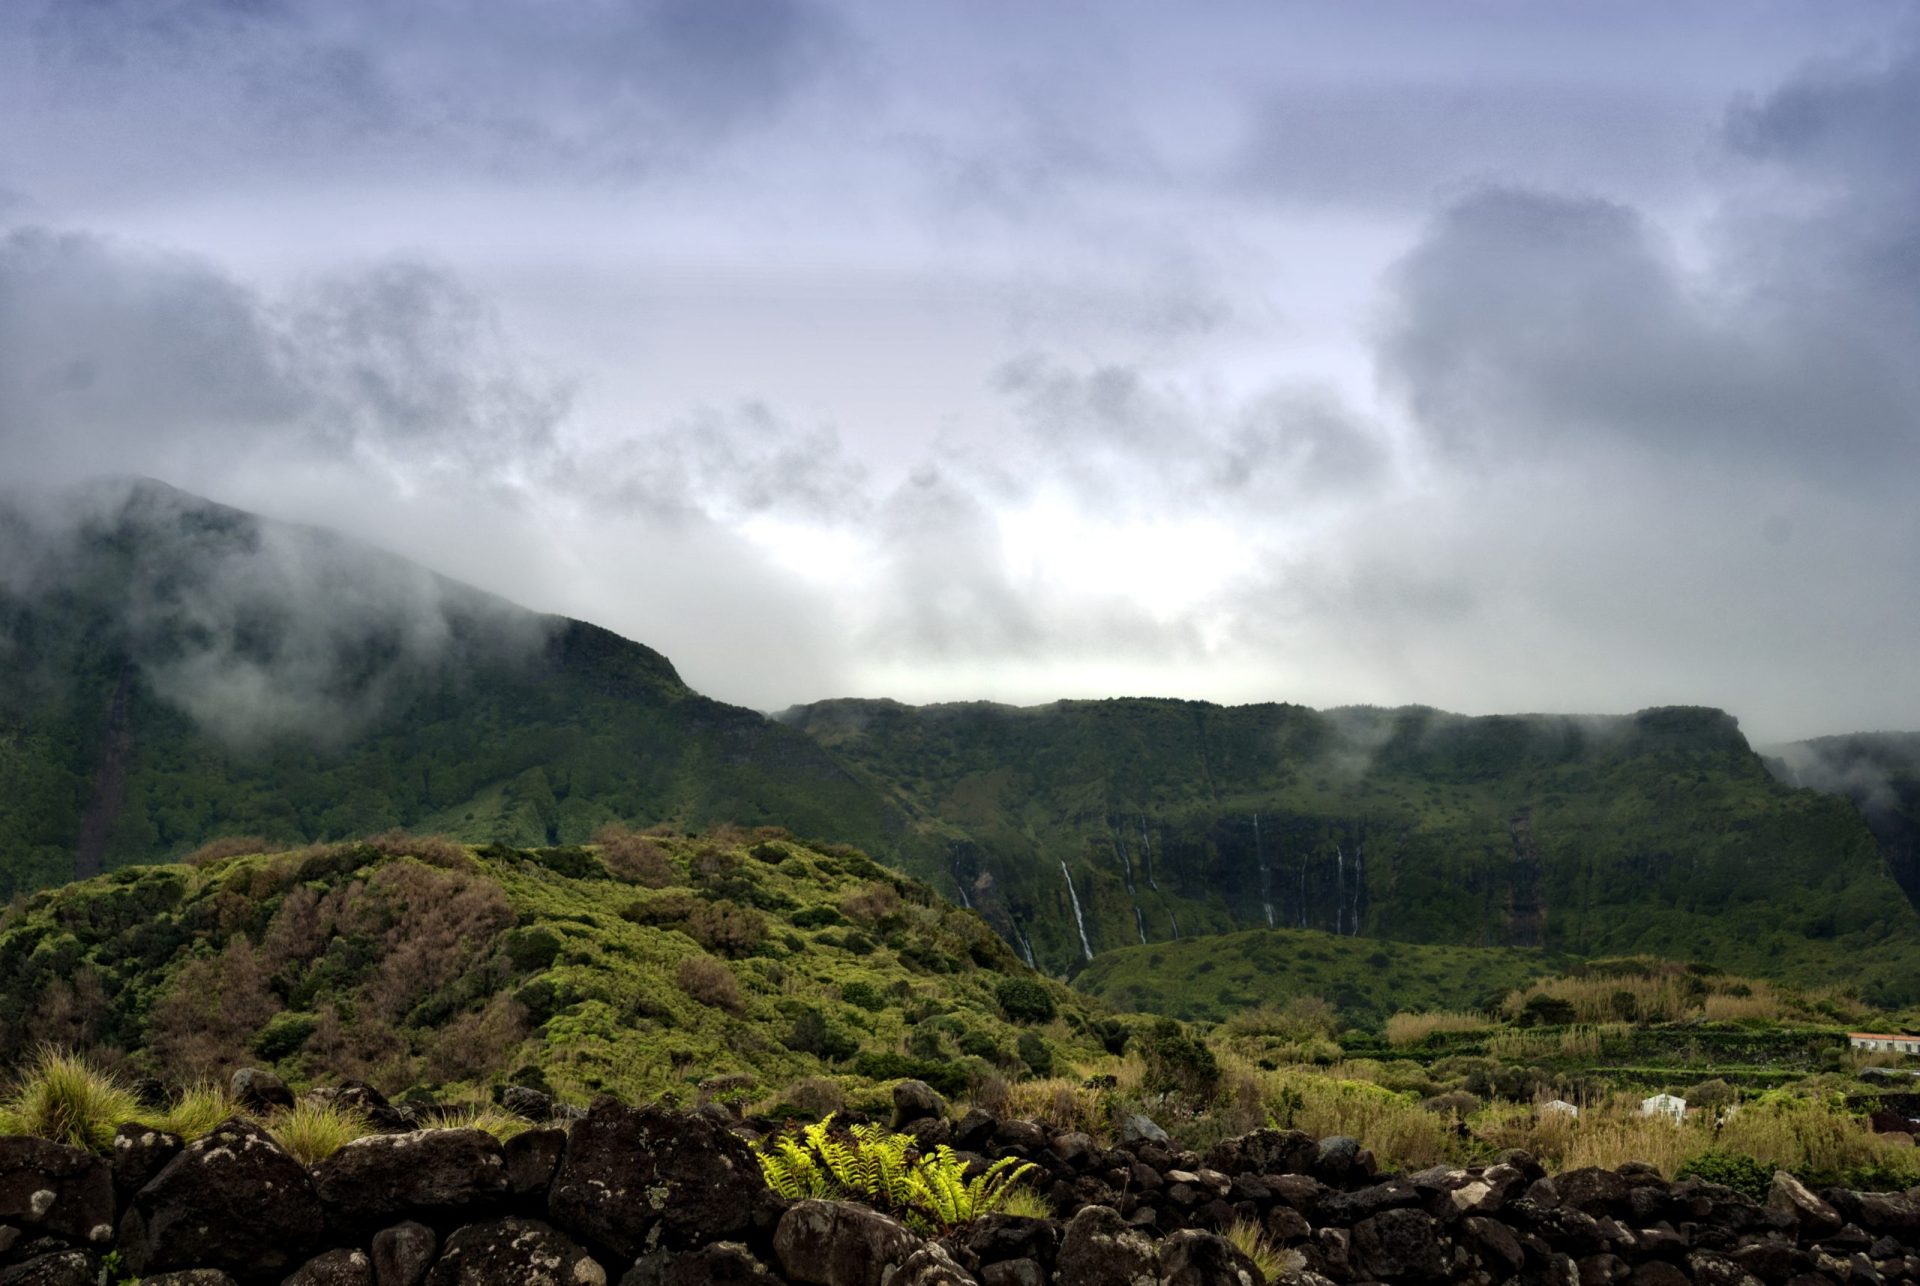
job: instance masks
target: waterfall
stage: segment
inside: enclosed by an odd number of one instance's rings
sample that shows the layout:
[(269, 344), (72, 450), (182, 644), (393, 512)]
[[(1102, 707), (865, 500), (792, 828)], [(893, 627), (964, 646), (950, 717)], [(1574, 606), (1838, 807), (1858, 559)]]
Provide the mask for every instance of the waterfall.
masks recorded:
[(1265, 860), (1261, 839), (1260, 818), (1257, 812), (1253, 816), (1253, 825), (1256, 848), (1256, 858), (1260, 875), (1262, 900), (1267, 926), (1271, 928), (1275, 926), (1275, 915), (1271, 892), (1269, 871)]
[(1344, 852), (1341, 845), (1336, 844), (1336, 887), (1334, 893), (1335, 922), (1334, 931), (1336, 935), (1342, 932), (1344, 925)]
[(1132, 864), (1126, 847), (1117, 829), (1112, 832), (1113, 843), (1116, 853), (1120, 859), (1123, 867), (1123, 876), (1126, 888), (1131, 896), (1136, 893)]
[(1031, 969), (1036, 969), (1035, 956), (1029, 939), (1017, 921), (1011, 921), (1015, 936), (1027, 966)]
[(1136, 925), (1141, 944), (1148, 944), (1148, 937), (1144, 915), (1136, 903), (1132, 909), (1136, 920)]
[(1081, 907), (1078, 901), (1069, 870), (1064, 860), (1061, 860), (1060, 865), (1065, 878), (1076, 923), (1085, 959), (1092, 960), (1093, 954), (1085, 926)]
[(1153, 874), (1150, 839), (1143, 814), (1139, 819), (1139, 824), (1143, 850), (1143, 865), (1146, 881), (1153, 891), (1158, 892), (1158, 886)]
[(1168, 912), (1174, 939), (1179, 940), (1181, 936), (1180, 928), (1178, 924), (1177, 917), (1170, 906)]
[(1307, 907), (1306, 886), (1307, 872), (1305, 855), (1302, 855), (1300, 866), (1298, 913), (1298, 928), (1307, 929)]
[(956, 874), (956, 886), (958, 890), (962, 906), (966, 909), (972, 909), (972, 905), (964, 883)]
[(1360, 924), (1360, 901), (1364, 886), (1364, 849), (1362, 844), (1356, 842), (1356, 879), (1352, 896), (1351, 935), (1358, 936)]

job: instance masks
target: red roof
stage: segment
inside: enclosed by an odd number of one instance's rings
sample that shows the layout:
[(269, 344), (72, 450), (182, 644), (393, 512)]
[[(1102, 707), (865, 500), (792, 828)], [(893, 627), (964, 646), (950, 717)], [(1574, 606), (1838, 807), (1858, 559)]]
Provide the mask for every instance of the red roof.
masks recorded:
[(1920, 1035), (1904, 1034), (1891, 1034), (1848, 1032), (1850, 1039), (1863, 1039), (1909, 1041), (1920, 1041)]

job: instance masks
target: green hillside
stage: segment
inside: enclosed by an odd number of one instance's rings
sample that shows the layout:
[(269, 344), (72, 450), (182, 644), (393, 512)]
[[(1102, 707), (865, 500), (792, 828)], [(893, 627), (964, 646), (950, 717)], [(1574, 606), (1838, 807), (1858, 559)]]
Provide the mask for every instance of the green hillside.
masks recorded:
[(1537, 949), (1434, 946), (1340, 936), (1309, 930), (1258, 929), (1223, 935), (1117, 949), (1100, 955), (1075, 977), (1075, 988), (1120, 1009), (1217, 1022), (1264, 1005), (1283, 1006), (1300, 995), (1316, 996), (1332, 1005), (1344, 1022), (1374, 1031), (1392, 1014), (1406, 1010), (1494, 1009), (1512, 990), (1535, 978), (1561, 972), (1569, 963)]
[(359, 1076), (389, 1090), (533, 1080), (577, 1096), (608, 1089), (633, 1098), (680, 1093), (715, 1075), (762, 1096), (816, 1073), (881, 1080), (912, 1074), (955, 1088), (990, 1072), (1014, 1080), (1057, 1059), (1096, 1057), (1100, 1006), (1026, 970), (983, 922), (849, 849), (820, 850), (780, 836), (725, 833), (699, 837), (623, 835), (608, 848), (465, 849), (440, 841), (398, 838), (118, 871), (24, 899), (0, 920), (0, 1067), (45, 1041), (92, 1051), (183, 1082), (264, 1061), (297, 1083)]
[(1889, 869), (1913, 901), (1920, 902), (1920, 733), (1865, 733), (1819, 738), (1767, 748), (1768, 765), (1786, 784), (1826, 791), (1849, 799), (1857, 807), (1879, 844)]
[(1675, 707), (1612, 718), (1537, 716), (1466, 718), (1423, 708), (1316, 711), (1291, 705), (1230, 706), (1128, 698), (1021, 709), (983, 704), (913, 707), (882, 701), (838, 701), (797, 708), (782, 717), (812, 735), (946, 844), (943, 856), (914, 855), (916, 873), (967, 899), (1044, 967), (1060, 970), (1117, 947), (1274, 926), (1419, 943), (1535, 947), (1570, 955), (1657, 954), (1794, 980), (1856, 983), (1892, 1003), (1920, 992), (1920, 918), (1889, 876), (1872, 837), (1848, 801), (1776, 782), (1725, 713)]
[(0, 528), (26, 557), (0, 581), (0, 842), (0, 897), (132, 863), (180, 856), (215, 835), (253, 835), (293, 843), (363, 836), (398, 826), (508, 844), (581, 843), (603, 822), (778, 823), (888, 853), (908, 836), (894, 810), (808, 739), (757, 714), (691, 692), (661, 654), (586, 623), (534, 614), (336, 535), (268, 521), (143, 481), (64, 498), (58, 514), (0, 504)]

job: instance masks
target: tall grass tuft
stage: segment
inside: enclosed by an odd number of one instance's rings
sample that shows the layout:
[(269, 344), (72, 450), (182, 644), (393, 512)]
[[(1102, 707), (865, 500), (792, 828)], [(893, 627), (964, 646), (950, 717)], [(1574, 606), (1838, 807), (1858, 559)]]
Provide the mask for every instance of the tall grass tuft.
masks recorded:
[(1496, 1025), (1493, 1020), (1480, 1013), (1453, 1011), (1434, 1011), (1418, 1013), (1404, 1011), (1393, 1015), (1385, 1023), (1385, 1034), (1390, 1044), (1397, 1046), (1416, 1044), (1434, 1034), (1484, 1031)]
[(1304, 1258), (1296, 1252), (1285, 1250), (1275, 1245), (1267, 1236), (1257, 1222), (1243, 1218), (1237, 1220), (1224, 1231), (1225, 1238), (1254, 1264), (1263, 1278), (1269, 1282), (1278, 1282), (1285, 1274), (1297, 1271), (1304, 1266)]
[(371, 1124), (359, 1110), (342, 1104), (303, 1098), (292, 1108), (275, 1113), (266, 1124), (267, 1130), (289, 1154), (306, 1166), (316, 1165), (350, 1142), (373, 1132)]
[(440, 1113), (432, 1128), (446, 1129), (469, 1128), (482, 1130), (503, 1142), (531, 1128), (530, 1123), (523, 1118), (489, 1104), (464, 1104), (450, 1107)]
[(82, 1149), (106, 1152), (119, 1125), (135, 1118), (139, 1109), (134, 1094), (114, 1076), (92, 1065), (76, 1053), (49, 1046), (41, 1048), (16, 1086), (0, 1107), (0, 1116), (9, 1132), (32, 1135)]
[(140, 1118), (144, 1123), (177, 1135), (189, 1142), (204, 1136), (239, 1110), (225, 1089), (213, 1082), (202, 1081), (187, 1087), (164, 1112), (157, 1114), (143, 1114)]

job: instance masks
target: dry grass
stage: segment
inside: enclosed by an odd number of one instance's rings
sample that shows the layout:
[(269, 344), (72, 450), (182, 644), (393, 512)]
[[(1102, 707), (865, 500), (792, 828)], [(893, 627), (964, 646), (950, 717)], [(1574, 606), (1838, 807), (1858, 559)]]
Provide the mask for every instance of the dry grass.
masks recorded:
[(1296, 1272), (1305, 1266), (1304, 1257), (1297, 1252), (1283, 1249), (1275, 1245), (1266, 1235), (1259, 1224), (1249, 1219), (1238, 1219), (1225, 1230), (1224, 1237), (1254, 1264), (1263, 1278), (1269, 1282), (1278, 1282), (1287, 1273)]
[(338, 1103), (301, 1099), (294, 1107), (274, 1114), (266, 1123), (267, 1130), (286, 1151), (302, 1164), (310, 1167), (330, 1156), (347, 1143), (372, 1133), (372, 1127), (364, 1115), (356, 1109)]
[(31, 1135), (87, 1150), (106, 1152), (119, 1125), (135, 1119), (140, 1109), (132, 1093), (119, 1079), (70, 1051), (44, 1045), (35, 1055), (26, 1072), (0, 1106), (0, 1133)]
[(1519, 1018), (1529, 1002), (1543, 997), (1570, 1005), (1577, 1023), (1721, 1021), (1754, 1020), (1821, 1023), (1850, 1020), (1862, 1012), (1858, 999), (1834, 989), (1805, 992), (1755, 979), (1700, 972), (1676, 962), (1637, 958), (1629, 960), (1599, 962), (1572, 976), (1539, 980), (1508, 995), (1501, 1008), (1507, 1017)]
[(503, 1142), (531, 1128), (530, 1123), (524, 1119), (488, 1103), (471, 1103), (449, 1106), (438, 1115), (434, 1128), (449, 1129), (479, 1129)]
[(1399, 1046), (1416, 1044), (1435, 1034), (1483, 1031), (1495, 1025), (1494, 1021), (1483, 1014), (1463, 1011), (1431, 1011), (1422, 1013), (1404, 1012), (1394, 1014), (1386, 1021), (1385, 1034), (1390, 1044)]

